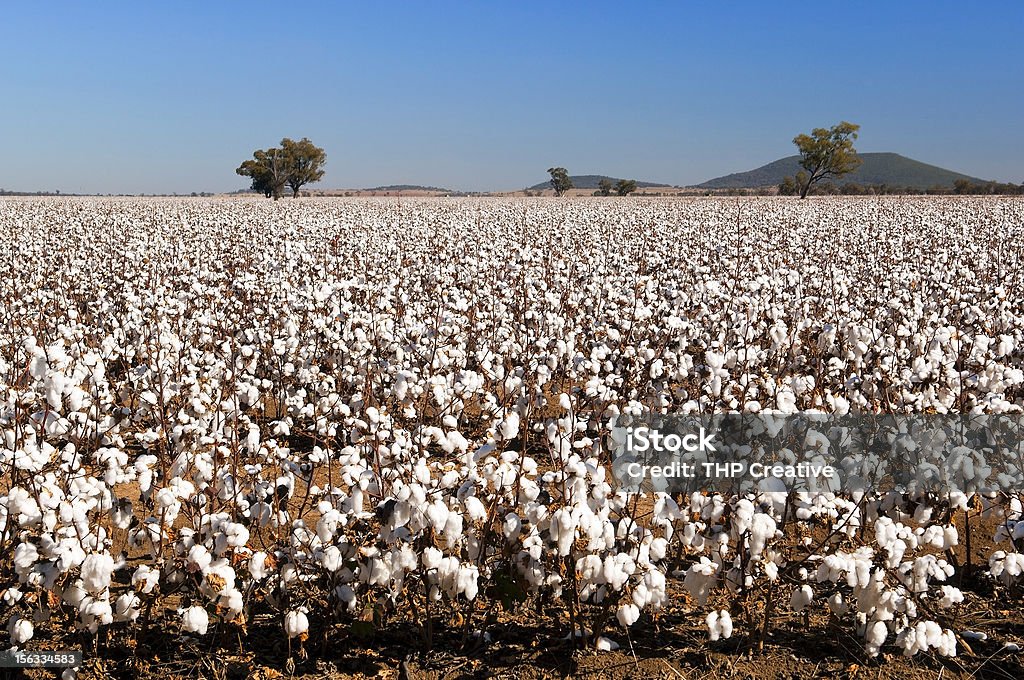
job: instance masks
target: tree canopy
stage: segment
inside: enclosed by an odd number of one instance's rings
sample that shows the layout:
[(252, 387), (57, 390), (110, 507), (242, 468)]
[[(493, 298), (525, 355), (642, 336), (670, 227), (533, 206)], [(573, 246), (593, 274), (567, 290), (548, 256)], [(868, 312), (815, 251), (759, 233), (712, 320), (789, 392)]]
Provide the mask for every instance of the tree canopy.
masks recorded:
[(620, 196), (627, 196), (637, 190), (637, 182), (634, 180), (630, 180), (622, 179), (617, 182), (615, 187), (616, 193)]
[(551, 177), (550, 183), (557, 196), (561, 196), (574, 187), (567, 170), (563, 167), (552, 167), (547, 170)]
[(858, 136), (859, 125), (843, 121), (829, 129), (815, 128), (810, 135), (804, 134), (797, 135), (793, 140), (801, 157), (800, 164), (806, 172), (806, 176), (797, 183), (801, 198), (805, 198), (811, 186), (829, 176), (840, 177), (856, 169), (862, 163), (852, 143)]
[(280, 147), (254, 151), (252, 159), (244, 161), (236, 170), (237, 174), (250, 177), (252, 181), (251, 188), (262, 193), (268, 198), (279, 199), (286, 185), (293, 190), (293, 198), (298, 196), (300, 188), (306, 184), (316, 182), (323, 178), (326, 155), (323, 149), (315, 146), (307, 137), (297, 142), (288, 138), (283, 138)]

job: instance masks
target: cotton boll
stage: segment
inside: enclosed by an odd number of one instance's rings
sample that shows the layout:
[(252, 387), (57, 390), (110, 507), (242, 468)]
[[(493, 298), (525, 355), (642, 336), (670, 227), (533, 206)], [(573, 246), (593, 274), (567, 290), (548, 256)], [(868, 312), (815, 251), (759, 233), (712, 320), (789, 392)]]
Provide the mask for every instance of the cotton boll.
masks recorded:
[(110, 604), (107, 599), (97, 599), (87, 596), (80, 605), (79, 616), (82, 626), (92, 634), (96, 634), (101, 626), (110, 625), (113, 621), (113, 612)]
[(614, 651), (619, 649), (619, 644), (616, 642), (606, 637), (601, 636), (596, 640), (595, 647), (597, 651)]
[(877, 656), (888, 635), (888, 630), (884, 622), (880, 621), (876, 621), (869, 625), (865, 637), (865, 649), (870, 656)]
[(309, 623), (306, 614), (308, 610), (304, 607), (288, 611), (285, 615), (284, 624), (285, 631), (289, 639), (298, 638), (304, 640), (308, 637)]
[(799, 588), (794, 590), (791, 596), (790, 604), (792, 609), (795, 613), (800, 613), (806, 606), (812, 602), (813, 598), (813, 591), (809, 585), (804, 585)]
[(441, 533), (446, 537), (447, 546), (451, 549), (455, 549), (463, 537), (464, 531), (464, 518), (462, 514), (453, 510), (449, 514)]
[(640, 615), (640, 610), (634, 603), (628, 603), (619, 607), (616, 613), (616, 617), (619, 623), (622, 627), (627, 628), (637, 621)]
[(30, 620), (15, 615), (10, 618), (8, 625), (8, 631), (10, 636), (11, 644), (15, 646), (20, 646), (29, 641), (34, 636), (34, 627)]
[(93, 594), (100, 594), (110, 586), (114, 565), (113, 557), (104, 553), (93, 553), (87, 556), (81, 567), (81, 577), (85, 590)]
[(133, 588), (137, 588), (141, 593), (148, 594), (152, 593), (160, 582), (160, 570), (154, 568), (147, 564), (139, 564), (131, 578), (131, 584)]
[(117, 622), (133, 622), (137, 620), (140, 615), (141, 602), (138, 596), (132, 591), (128, 591), (116, 599), (113, 608), (113, 619)]
[(437, 569), (441, 564), (443, 554), (439, 549), (432, 547), (428, 547), (423, 552), (421, 557), (423, 566), (427, 569)]
[(219, 555), (223, 554), (228, 548), (237, 548), (244, 547), (248, 542), (250, 535), (249, 530), (242, 524), (231, 522), (226, 522), (220, 529), (215, 538), (215, 552)]
[(18, 544), (14, 552), (14, 562), (15, 570), (23, 581), (39, 559), (39, 554), (35, 544), (24, 542)]
[(964, 602), (964, 595), (958, 588), (948, 585), (944, 585), (940, 588), (942, 596), (938, 603), (941, 608), (948, 608), (956, 604)]
[(732, 636), (733, 630), (733, 626), (729, 612), (725, 610), (713, 611), (706, 616), (705, 621), (709, 631), (709, 639), (712, 641), (717, 641), (722, 638), (726, 639)]
[(442, 531), (447, 521), (449, 513), (449, 509), (443, 500), (438, 499), (428, 505), (426, 511), (426, 517), (431, 527), (438, 532)]
[(191, 547), (186, 558), (186, 564), (189, 571), (193, 573), (202, 573), (208, 568), (213, 558), (209, 550), (203, 544), (196, 544)]
[(467, 600), (471, 601), (475, 599), (478, 593), (478, 581), (479, 573), (478, 568), (474, 565), (468, 566), (460, 566), (458, 571), (457, 584), (457, 591), (463, 594)]
[(826, 600), (831, 612), (837, 616), (843, 616), (848, 610), (848, 605), (843, 600), (841, 593), (836, 592)]
[(522, 520), (514, 513), (510, 512), (505, 517), (502, 527), (504, 535), (507, 541), (512, 541), (518, 536), (522, 528)]
[(80, 578), (64, 588), (62, 595), (62, 599), (73, 608), (80, 609), (88, 595), (82, 585)]
[(268, 556), (266, 552), (258, 551), (251, 556), (248, 566), (248, 570), (253, 579), (260, 581), (267, 577), (271, 572), (271, 566), (268, 562)]
[(12, 587), (3, 591), (2, 598), (0, 598), (6, 606), (11, 607), (23, 598), (23, 593), (16, 587)]
[(342, 567), (343, 557), (341, 551), (337, 546), (331, 545), (324, 549), (319, 558), (321, 566), (328, 571), (333, 573), (338, 571)]
[(706, 557), (702, 556), (698, 562), (689, 567), (684, 578), (683, 584), (690, 594), (701, 606), (705, 604), (712, 588), (717, 580), (718, 565), (712, 562)]
[(199, 635), (206, 635), (208, 630), (209, 620), (208, 614), (204, 608), (199, 606), (192, 606), (181, 611), (181, 618), (182, 630), (187, 633), (195, 633)]
[(234, 589), (236, 576), (234, 570), (225, 558), (219, 558), (212, 562), (203, 573), (203, 577), (199, 588), (201, 593), (211, 600), (215, 600)]
[(733, 625), (730, 614), (727, 610), (722, 610), (719, 619), (719, 627), (722, 637), (727, 639), (731, 637), (733, 632)]
[(509, 440), (516, 438), (519, 434), (520, 422), (519, 416), (517, 412), (513, 411), (508, 413), (499, 426), (499, 432), (502, 439)]

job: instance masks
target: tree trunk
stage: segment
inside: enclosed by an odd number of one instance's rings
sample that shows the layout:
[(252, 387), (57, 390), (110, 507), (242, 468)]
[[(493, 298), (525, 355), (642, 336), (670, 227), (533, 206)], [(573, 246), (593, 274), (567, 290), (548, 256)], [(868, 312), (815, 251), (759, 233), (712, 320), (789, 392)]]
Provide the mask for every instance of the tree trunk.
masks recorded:
[(300, 186), (292, 186), (291, 188), (293, 192), (293, 199), (298, 197), (299, 193)]

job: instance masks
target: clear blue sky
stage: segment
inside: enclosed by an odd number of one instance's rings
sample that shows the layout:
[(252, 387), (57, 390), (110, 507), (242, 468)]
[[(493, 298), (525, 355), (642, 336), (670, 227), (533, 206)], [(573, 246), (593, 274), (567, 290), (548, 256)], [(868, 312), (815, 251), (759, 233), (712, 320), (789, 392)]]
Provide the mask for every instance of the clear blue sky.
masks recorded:
[(556, 2), (263, 3), (259, 2), (6, 2), (0, 12), (0, 188), (105, 193), (224, 191), (247, 185), (232, 170), (255, 149), (276, 145), (282, 137), (309, 137), (329, 153), (325, 189), (415, 182), (468, 190), (515, 189), (544, 180), (550, 165), (563, 165), (575, 174), (600, 173), (684, 185), (755, 167), (793, 152), (793, 135), (845, 119), (861, 124), (860, 151), (891, 151), (984, 178), (1024, 182), (1024, 2), (722, 2), (718, 3)]

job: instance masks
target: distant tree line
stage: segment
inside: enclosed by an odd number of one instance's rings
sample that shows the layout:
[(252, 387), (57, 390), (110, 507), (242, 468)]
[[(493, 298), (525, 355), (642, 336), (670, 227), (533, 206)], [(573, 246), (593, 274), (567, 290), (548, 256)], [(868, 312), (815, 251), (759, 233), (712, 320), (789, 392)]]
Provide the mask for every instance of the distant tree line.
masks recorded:
[(613, 184), (610, 179), (601, 179), (598, 183), (598, 188), (593, 195), (598, 196), (610, 196), (613, 191), (619, 196), (626, 196), (637, 191), (638, 186), (636, 180), (630, 180), (622, 179)]
[[(829, 182), (814, 185), (809, 191), (809, 195), (1024, 195), (1024, 184), (1002, 183), (992, 181), (984, 182), (975, 182), (965, 179), (959, 179), (954, 182), (953, 186), (942, 186), (938, 185), (927, 188), (912, 187), (884, 184), (862, 184), (851, 182), (839, 185)], [(786, 177), (778, 187), (778, 194), (783, 195), (799, 195), (799, 179)]]
[[(610, 196), (613, 191), (620, 196), (627, 196), (637, 190), (638, 186), (636, 181), (631, 179), (622, 179), (614, 183), (608, 178), (602, 178), (598, 183), (598, 188), (593, 192), (593, 196)], [(560, 197), (574, 187), (572, 180), (565, 167), (552, 167), (547, 170), (551, 177), (550, 184), (556, 195)]]

